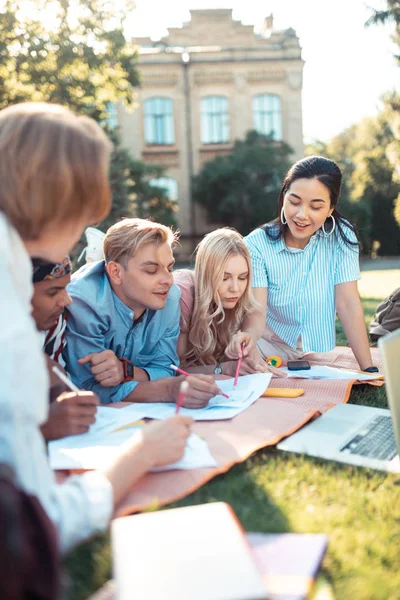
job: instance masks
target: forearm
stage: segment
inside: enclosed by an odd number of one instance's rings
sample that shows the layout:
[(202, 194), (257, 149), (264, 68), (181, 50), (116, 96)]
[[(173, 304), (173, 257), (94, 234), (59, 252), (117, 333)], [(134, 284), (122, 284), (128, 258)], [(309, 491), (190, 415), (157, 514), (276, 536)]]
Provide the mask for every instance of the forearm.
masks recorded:
[(135, 366), (134, 369), (134, 380), (140, 382), (148, 382), (150, 378), (149, 375), (146, 370)]
[(120, 501), (135, 484), (138, 480), (154, 466), (154, 462), (152, 456), (144, 445), (142, 433), (139, 433), (139, 438), (134, 444), (129, 446), (119, 457), (115, 463), (104, 473), (112, 485), (115, 505)]
[(361, 302), (359, 300), (345, 305), (341, 305), (337, 306), (337, 313), (349, 344), (361, 369), (362, 370), (373, 365), (372, 360)]
[(140, 403), (155, 402), (175, 402), (176, 398), (171, 383), (175, 379), (171, 377), (152, 381), (141, 382), (136, 385), (136, 387), (122, 400), (128, 402), (136, 402)]
[(245, 317), (241, 326), (241, 330), (248, 333), (257, 341), (262, 335), (264, 331), (266, 323), (267, 303), (268, 295), (267, 288), (253, 288), (253, 294), (256, 301), (256, 309)]
[(266, 317), (265, 313), (257, 311), (245, 317), (242, 324), (241, 331), (248, 333), (257, 340), (261, 337), (264, 330), (265, 329)]

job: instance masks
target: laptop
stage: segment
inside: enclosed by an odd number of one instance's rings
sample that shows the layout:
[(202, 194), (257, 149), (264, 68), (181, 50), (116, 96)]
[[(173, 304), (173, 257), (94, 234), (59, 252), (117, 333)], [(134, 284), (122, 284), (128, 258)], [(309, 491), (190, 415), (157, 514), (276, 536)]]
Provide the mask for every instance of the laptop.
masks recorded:
[(400, 329), (380, 339), (378, 343), (383, 359), (387, 394), (390, 410), (357, 405), (343, 404), (338, 405), (278, 444), (278, 449), (291, 452), (300, 453), (353, 465), (362, 466), (384, 471), (400, 473), (400, 450)]

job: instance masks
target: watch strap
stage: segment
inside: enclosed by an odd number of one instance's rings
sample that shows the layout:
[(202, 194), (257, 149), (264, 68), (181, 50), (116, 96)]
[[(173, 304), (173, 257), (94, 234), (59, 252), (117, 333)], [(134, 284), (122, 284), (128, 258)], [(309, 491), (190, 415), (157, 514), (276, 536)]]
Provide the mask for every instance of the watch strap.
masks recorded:
[(123, 374), (124, 376), (122, 381), (120, 382), (122, 383), (126, 382), (131, 381), (134, 379), (134, 366), (132, 362), (128, 360), (123, 358), (119, 358), (119, 359), (123, 366)]
[(214, 370), (214, 374), (218, 374), (216, 375), (222, 374), (222, 369), (221, 362), (218, 362)]

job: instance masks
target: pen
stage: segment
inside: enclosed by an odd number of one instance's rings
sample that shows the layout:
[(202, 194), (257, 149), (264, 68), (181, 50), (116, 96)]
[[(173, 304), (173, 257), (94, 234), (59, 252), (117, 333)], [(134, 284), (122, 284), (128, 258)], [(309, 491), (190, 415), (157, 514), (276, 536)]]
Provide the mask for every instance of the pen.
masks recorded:
[(189, 385), (187, 381), (183, 381), (180, 386), (180, 389), (177, 401), (176, 403), (176, 407), (175, 414), (178, 414), (180, 408), (184, 400)]
[[(175, 365), (171, 364), (170, 367), (171, 368), (177, 372), (183, 375), (187, 376), (191, 375), (189, 373), (180, 368)], [(229, 396), (221, 391), (221, 395), (228, 399), (230, 398)]]
[(238, 360), (235, 376), (233, 387), (236, 387), (238, 379), (242, 361), (243, 355), (243, 351), (245, 347), (245, 346), (244, 342), (241, 347), (242, 353)]
[(80, 390), (62, 371), (56, 366), (52, 366), (52, 370), (55, 374), (70, 390), (76, 392), (80, 392)]

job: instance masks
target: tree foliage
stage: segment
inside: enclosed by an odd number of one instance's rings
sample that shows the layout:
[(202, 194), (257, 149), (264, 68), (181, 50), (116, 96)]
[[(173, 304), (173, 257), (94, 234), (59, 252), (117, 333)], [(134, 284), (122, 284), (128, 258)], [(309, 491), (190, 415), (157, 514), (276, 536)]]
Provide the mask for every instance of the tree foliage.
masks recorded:
[(43, 101), (62, 104), (79, 113), (87, 114), (102, 123), (114, 144), (110, 171), (113, 205), (109, 217), (99, 226), (104, 230), (122, 216), (151, 217), (166, 224), (175, 224), (176, 205), (167, 198), (165, 190), (152, 188), (149, 184), (149, 179), (162, 176), (162, 168), (134, 160), (128, 151), (122, 148), (117, 130), (110, 130), (106, 125), (110, 103), (121, 101), (127, 105), (133, 104), (135, 96), (134, 89), (139, 81), (136, 65), (136, 53), (134, 47), (124, 36), (124, 22), (134, 5), (121, 1), (93, 0), (5, 0), (0, 16), (0, 109), (15, 103), (25, 101)]
[(139, 83), (136, 67), (136, 53), (133, 45), (125, 39), (123, 29), (126, 12), (116, 12), (114, 3), (102, 0), (6, 0), (0, 16), (0, 108), (22, 101), (45, 101), (63, 104), (78, 112), (83, 112), (98, 120), (105, 119), (108, 103), (121, 99), (129, 105), (134, 100), (134, 87)]
[(400, 230), (396, 222), (395, 213), (396, 202), (400, 193), (400, 158), (399, 146), (400, 142), (399, 113), (396, 109), (397, 98), (394, 93), (384, 96), (382, 110), (377, 117), (367, 118), (336, 136), (328, 144), (318, 143), (307, 147), (307, 154), (320, 154), (332, 159), (339, 164), (343, 173), (343, 180), (341, 197), (339, 208), (343, 214), (355, 222), (359, 230), (364, 252), (368, 252), (378, 243), (380, 255), (400, 255)]
[(277, 213), (277, 201), (282, 179), (289, 166), (288, 158), (292, 151), (287, 144), (272, 141), (268, 136), (261, 135), (255, 131), (249, 131), (244, 141), (236, 140), (231, 155), (217, 158), (206, 163), (199, 174), (193, 180), (193, 199), (206, 208), (210, 222), (221, 223), (234, 227), (244, 234), (261, 224), (276, 217)]
[[(393, 40), (400, 50), (400, 0), (386, 0), (386, 7), (380, 10), (372, 9), (372, 16), (367, 20), (366, 26), (386, 24), (387, 23), (394, 23), (395, 27), (395, 32), (393, 36)], [(400, 65), (400, 53), (394, 56)]]

